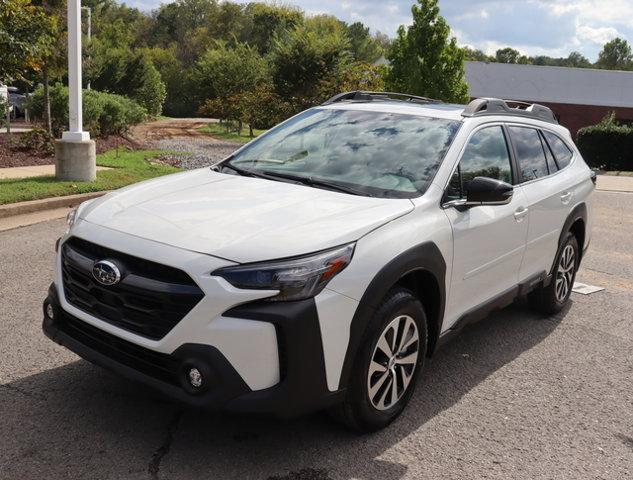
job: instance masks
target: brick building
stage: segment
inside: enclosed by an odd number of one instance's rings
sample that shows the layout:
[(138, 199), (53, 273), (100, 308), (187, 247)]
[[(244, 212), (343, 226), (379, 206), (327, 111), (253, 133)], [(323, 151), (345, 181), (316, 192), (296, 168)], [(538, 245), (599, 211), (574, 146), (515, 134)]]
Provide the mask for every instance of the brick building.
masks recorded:
[(551, 107), (560, 123), (568, 128), (574, 138), (579, 128), (598, 123), (608, 112), (615, 111), (616, 117), (620, 122), (633, 124), (633, 72), (529, 65), (476, 62), (468, 61), (466, 65), (466, 75), (472, 97), (493, 97), (538, 103)]

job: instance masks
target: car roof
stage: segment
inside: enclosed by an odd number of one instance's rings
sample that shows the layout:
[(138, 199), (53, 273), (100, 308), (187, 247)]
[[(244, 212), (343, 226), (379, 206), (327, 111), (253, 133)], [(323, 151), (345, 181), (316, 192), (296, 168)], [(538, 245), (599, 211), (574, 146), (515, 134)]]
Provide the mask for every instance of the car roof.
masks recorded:
[(391, 113), (414, 115), (439, 118), (448, 120), (463, 121), (462, 114), (466, 106), (464, 105), (437, 103), (423, 103), (425, 104), (399, 101), (374, 101), (367, 102), (351, 101), (346, 101), (315, 107), (319, 109), (342, 110), (369, 111)]

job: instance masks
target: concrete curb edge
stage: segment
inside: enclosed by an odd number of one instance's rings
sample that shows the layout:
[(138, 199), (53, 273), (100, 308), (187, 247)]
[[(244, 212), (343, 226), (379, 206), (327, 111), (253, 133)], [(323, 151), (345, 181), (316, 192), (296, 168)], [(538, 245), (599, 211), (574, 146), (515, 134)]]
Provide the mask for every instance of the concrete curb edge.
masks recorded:
[(13, 216), (66, 207), (74, 207), (85, 201), (105, 195), (106, 191), (93, 192), (60, 197), (55, 197), (9, 204), (0, 205), (0, 218), (5, 218)]

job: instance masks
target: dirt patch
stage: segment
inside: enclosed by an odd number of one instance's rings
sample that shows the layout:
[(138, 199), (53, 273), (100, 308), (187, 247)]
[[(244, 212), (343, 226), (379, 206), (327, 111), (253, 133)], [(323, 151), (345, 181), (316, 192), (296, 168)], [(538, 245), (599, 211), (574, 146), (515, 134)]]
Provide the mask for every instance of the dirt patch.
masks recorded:
[(112, 136), (102, 137), (95, 139), (96, 143), (96, 148), (97, 154), (103, 153), (110, 150), (118, 148), (125, 148), (129, 150), (139, 150), (147, 148), (145, 144), (127, 136), (111, 135)]
[(216, 122), (212, 119), (196, 118), (187, 118), (185, 119), (174, 119), (160, 120), (135, 126), (131, 129), (130, 136), (136, 141), (144, 143), (148, 142), (177, 137), (208, 137), (197, 130), (209, 123)]

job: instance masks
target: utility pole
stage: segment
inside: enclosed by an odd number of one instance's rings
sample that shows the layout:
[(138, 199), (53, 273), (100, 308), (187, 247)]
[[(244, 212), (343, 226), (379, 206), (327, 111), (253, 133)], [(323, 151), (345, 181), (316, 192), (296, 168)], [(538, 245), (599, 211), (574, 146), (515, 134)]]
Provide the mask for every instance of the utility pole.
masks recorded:
[(62, 133), (62, 139), (56, 142), (56, 177), (61, 180), (90, 181), (96, 179), (96, 151), (94, 141), (90, 140), (90, 133), (83, 130), (82, 105), (82, 46), (81, 7), (80, 0), (67, 0), (68, 34), (68, 72), (69, 94), (69, 130)]

